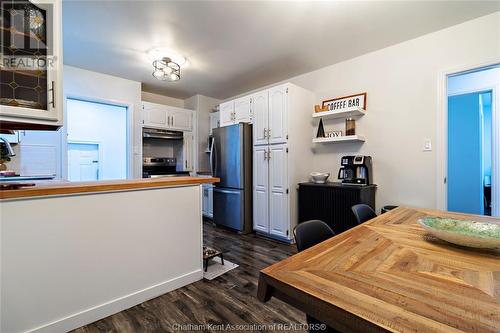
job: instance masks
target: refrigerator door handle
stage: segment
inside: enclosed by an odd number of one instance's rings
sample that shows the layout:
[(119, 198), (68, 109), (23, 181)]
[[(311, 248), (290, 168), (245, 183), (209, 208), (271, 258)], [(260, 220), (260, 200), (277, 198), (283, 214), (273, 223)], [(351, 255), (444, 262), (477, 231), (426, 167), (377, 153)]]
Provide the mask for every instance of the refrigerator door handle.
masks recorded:
[(212, 176), (215, 176), (214, 170), (213, 155), (214, 143), (214, 139), (212, 136), (212, 138), (209, 150), (210, 154), (209, 153), (209, 158), (210, 170), (212, 174)]
[(215, 187), (214, 187), (213, 191), (216, 192), (228, 194), (238, 194), (242, 191), (238, 190), (233, 190), (223, 189)]
[(211, 158), (213, 162), (213, 176), (217, 176), (217, 151), (215, 141), (215, 135), (212, 141)]

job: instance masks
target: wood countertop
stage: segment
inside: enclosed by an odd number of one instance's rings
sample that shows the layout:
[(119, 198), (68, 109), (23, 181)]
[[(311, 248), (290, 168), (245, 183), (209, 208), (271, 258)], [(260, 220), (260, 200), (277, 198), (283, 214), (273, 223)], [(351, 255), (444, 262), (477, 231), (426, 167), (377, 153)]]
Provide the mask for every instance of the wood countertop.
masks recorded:
[(500, 223), (499, 218), (452, 213), (433, 210), (401, 207), (393, 210), (262, 270), (260, 274), (258, 297), (263, 302), (274, 296), (296, 307), (328, 325), (342, 332), (500, 332), (500, 249), (485, 250), (460, 247), (432, 237), (417, 223), (417, 219), (428, 215)]
[[(188, 176), (184, 177), (171, 177), (148, 179), (138, 179), (120, 180), (104, 181), (82, 182), (54, 181), (35, 183), (35, 186), (12, 190), (0, 190), (0, 199), (11, 199), (35, 197), (58, 195), (67, 195), (88, 193), (121, 191), (182, 186), (197, 185), (207, 183), (217, 183), (221, 179), (213, 177), (193, 177)], [(25, 183), (29, 183), (27, 180)]]

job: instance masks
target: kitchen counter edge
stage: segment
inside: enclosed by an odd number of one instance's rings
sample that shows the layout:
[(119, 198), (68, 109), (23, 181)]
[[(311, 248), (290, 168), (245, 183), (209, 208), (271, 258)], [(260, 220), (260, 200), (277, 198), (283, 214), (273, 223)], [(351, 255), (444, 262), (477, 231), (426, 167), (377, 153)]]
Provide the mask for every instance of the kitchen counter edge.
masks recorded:
[(15, 199), (23, 199), (33, 197), (38, 197), (58, 195), (70, 195), (92, 193), (122, 191), (147, 189), (158, 188), (199, 185), (206, 183), (217, 183), (221, 179), (214, 177), (193, 177), (187, 176), (185, 177), (170, 177), (150, 179), (140, 179), (118, 180), (104, 181), (82, 182), (50, 182), (37, 184), (36, 186), (12, 190), (0, 190), (0, 200)]

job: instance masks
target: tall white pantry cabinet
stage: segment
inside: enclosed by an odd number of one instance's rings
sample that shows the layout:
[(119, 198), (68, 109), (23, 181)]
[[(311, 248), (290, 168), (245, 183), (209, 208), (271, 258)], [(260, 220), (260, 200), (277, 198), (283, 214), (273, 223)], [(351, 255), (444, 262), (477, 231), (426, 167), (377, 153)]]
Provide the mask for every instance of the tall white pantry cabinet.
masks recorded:
[(281, 240), (289, 241), (293, 239), (292, 231), (298, 220), (296, 184), (302, 181), (306, 181), (310, 172), (310, 163), (312, 154), (310, 144), (310, 111), (314, 103), (314, 98), (311, 92), (290, 83), (286, 83), (255, 93), (251, 95), (253, 123), (253, 227), (256, 232)]

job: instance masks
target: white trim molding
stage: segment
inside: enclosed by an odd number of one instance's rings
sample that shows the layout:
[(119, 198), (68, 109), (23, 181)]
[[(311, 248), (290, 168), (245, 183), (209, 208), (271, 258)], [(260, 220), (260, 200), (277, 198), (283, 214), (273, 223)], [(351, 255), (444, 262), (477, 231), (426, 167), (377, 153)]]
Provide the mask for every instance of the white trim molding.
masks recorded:
[(203, 278), (203, 271), (199, 269), (176, 278), (168, 280), (124, 296), (99, 305), (89, 308), (85, 310), (36, 328), (23, 332), (26, 333), (50, 333), (67, 332), (124, 310), (169, 292), (200, 280)]
[[(442, 70), (438, 72), (437, 85), (437, 92), (438, 96), (436, 120), (436, 208), (442, 210), (447, 210), (447, 174), (448, 162), (447, 158), (448, 150), (447, 146), (448, 142), (448, 77), (458, 74), (466, 74), (467, 72), (484, 70), (500, 64), (500, 57), (487, 62), (471, 65), (466, 65), (459, 67)], [(498, 123), (500, 120), (499, 109), (500, 111), (500, 99), (497, 94), (500, 93), (500, 85), (486, 85), (483, 87), (478, 87), (477, 89), (457, 92), (453, 95), (484, 91), (493, 91), (494, 101), (492, 101), (493, 109), (493, 123), (498, 126), (493, 126), (492, 141), (493, 139), (492, 192), (492, 201), (499, 202), (500, 198), (500, 146), (499, 142), (500, 136), (500, 127)], [(500, 206), (496, 210), (496, 215), (500, 214)]]

